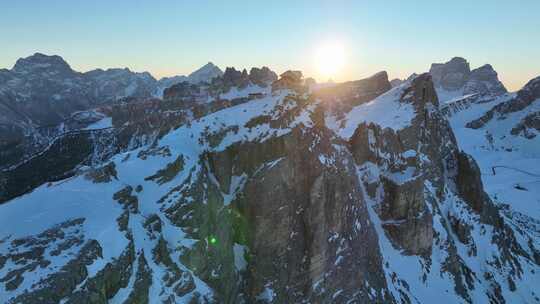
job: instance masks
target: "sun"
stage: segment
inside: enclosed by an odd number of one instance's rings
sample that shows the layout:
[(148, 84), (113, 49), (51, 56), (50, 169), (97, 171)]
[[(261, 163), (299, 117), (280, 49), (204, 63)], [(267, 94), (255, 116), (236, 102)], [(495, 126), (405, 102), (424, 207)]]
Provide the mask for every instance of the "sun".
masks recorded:
[(321, 78), (325, 80), (335, 78), (338, 73), (342, 70), (345, 64), (346, 58), (345, 46), (341, 43), (336, 41), (330, 41), (322, 44), (316, 48), (315, 53), (314, 59), (316, 68), (318, 73)]

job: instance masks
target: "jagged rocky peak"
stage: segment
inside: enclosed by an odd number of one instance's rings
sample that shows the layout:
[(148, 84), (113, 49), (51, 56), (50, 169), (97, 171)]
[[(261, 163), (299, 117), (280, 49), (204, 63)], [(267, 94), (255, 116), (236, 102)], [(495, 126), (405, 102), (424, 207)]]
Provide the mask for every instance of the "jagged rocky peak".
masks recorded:
[(470, 67), (468, 62), (464, 58), (460, 57), (453, 57), (449, 62), (443, 63), (433, 63), (430, 69), (430, 73), (436, 86), (439, 86), (445, 89), (450, 91), (454, 91), (459, 89), (463, 87), (467, 81), (470, 73)]
[(197, 70), (191, 73), (188, 77), (190, 82), (195, 83), (205, 82), (206, 83), (210, 83), (214, 78), (219, 77), (223, 75), (223, 71), (218, 67), (211, 62), (209, 62)]
[(237, 70), (233, 67), (227, 67), (222, 77), (221, 76), (221, 81), (224, 86), (228, 88), (233, 87), (243, 88), (247, 86), (250, 82), (249, 75), (246, 69), (244, 69), (241, 71)]
[(153, 93), (154, 97), (162, 98), (166, 89), (176, 84), (186, 81), (193, 84), (200, 84), (202, 83), (207, 84), (212, 83), (213, 80), (222, 76), (224, 72), (218, 67), (211, 62), (209, 62), (203, 66), (190, 74), (188, 76), (178, 75), (170, 77), (164, 77), (158, 80)]
[(249, 75), (250, 81), (254, 84), (259, 85), (257, 86), (265, 87), (272, 83), (278, 79), (278, 77), (276, 73), (265, 66), (261, 68), (254, 67), (250, 69)]
[(444, 101), (466, 95), (475, 94), (479, 97), (484, 97), (492, 98), (507, 93), (507, 91), (503, 84), (499, 81), (497, 74), (491, 65), (487, 64), (475, 69), (471, 70), (469, 64), (464, 58), (458, 57), (454, 57), (449, 62), (443, 63), (435, 63), (431, 65), (430, 73), (433, 77), (433, 81), (441, 99)]
[(227, 67), (222, 77), (216, 81), (217, 83), (221, 82), (226, 88), (236, 87), (241, 89), (251, 84), (256, 85), (262, 87), (266, 87), (278, 79), (277, 74), (271, 70), (267, 67), (258, 68), (256, 67), (251, 67), (249, 74), (246, 69), (241, 70), (237, 70), (233, 67)]
[(526, 99), (533, 99), (540, 98), (540, 76), (539, 76), (527, 82), (527, 83), (523, 88), (523, 89), (518, 92), (518, 97), (520, 97)]
[(493, 68), (489, 63), (471, 71), (468, 81), (465, 85), (464, 92), (465, 95), (469, 94), (492, 95), (496, 96), (501, 95), (508, 92), (507, 91), (503, 84), (499, 81), (497, 72)]
[(274, 91), (284, 89), (290, 89), (299, 93), (305, 89), (303, 79), (303, 75), (301, 71), (295, 70), (288, 70), (280, 75), (280, 78), (272, 83), (272, 90)]
[(491, 81), (495, 79), (497, 79), (498, 74), (497, 73), (490, 64), (486, 64), (484, 65), (471, 71), (470, 78), (473, 79), (480, 81)]
[(401, 100), (414, 104), (417, 110), (426, 108), (426, 103), (430, 103), (438, 107), (439, 103), (437, 94), (433, 82), (432, 75), (428, 73), (424, 73), (408, 80), (410, 83), (410, 87), (405, 88), (403, 95), (401, 96)]
[(50, 73), (55, 73), (69, 75), (74, 73), (74, 72), (66, 61), (61, 57), (57, 55), (47, 55), (40, 53), (36, 53), (28, 57), (18, 59), (14, 66), (12, 70), (13, 72), (26, 74), (35, 73), (41, 73), (45, 72)]

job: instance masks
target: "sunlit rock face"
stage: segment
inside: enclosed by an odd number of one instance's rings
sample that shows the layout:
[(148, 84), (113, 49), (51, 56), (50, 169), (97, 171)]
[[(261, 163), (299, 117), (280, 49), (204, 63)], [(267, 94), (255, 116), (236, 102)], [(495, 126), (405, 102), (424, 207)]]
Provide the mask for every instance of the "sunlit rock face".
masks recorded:
[[(250, 73), (230, 69), (210, 83), (200, 86), (210, 91), (202, 109), (200, 102), (187, 102), (201, 91), (186, 83), (171, 88), (166, 102), (148, 100), (109, 108), (113, 121), (109, 135), (87, 134), (90, 150), (70, 158), (70, 164), (53, 152), (49, 157), (66, 166), (69, 177), (49, 180), (44, 172), (25, 186), (28, 193), (0, 204), (0, 289), (0, 302), (23, 302), (80, 303), (84, 299), (91, 303), (183, 303), (430, 303), (434, 298), (444, 302), (490, 302), (535, 301), (535, 289), (525, 282), (539, 280), (539, 240), (532, 228), (524, 229), (502, 214), (485, 192), (479, 168), (471, 157), (459, 149), (453, 130), (441, 111), (436, 87), (430, 74), (417, 75), (392, 88), (385, 71), (365, 79), (311, 92), (300, 71), (287, 71), (277, 79), (265, 69)], [(250, 100), (255, 79), (273, 83)], [(23, 172), (2, 175), (0, 185), (12, 185)], [(58, 143), (53, 149), (60, 151), (83, 145)], [(39, 169), (39, 159), (33, 159), (25, 170)]]
[(313, 91), (313, 97), (319, 99), (326, 113), (340, 117), (351, 111), (352, 108), (359, 105), (367, 102), (386, 92), (392, 88), (386, 72), (382, 71), (364, 79), (335, 84), (331, 86), (318, 88)]

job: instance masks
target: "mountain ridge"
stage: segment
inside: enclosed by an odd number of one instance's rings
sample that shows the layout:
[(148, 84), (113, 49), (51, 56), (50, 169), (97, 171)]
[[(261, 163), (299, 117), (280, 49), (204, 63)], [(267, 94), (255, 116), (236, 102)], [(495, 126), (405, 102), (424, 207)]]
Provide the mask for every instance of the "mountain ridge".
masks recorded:
[[(110, 119), (108, 127), (78, 127), (57, 139), (40, 154), (0, 174), (0, 300), (9, 303), (40, 303), (45, 299), (52, 303), (126, 303), (139, 302), (250, 303), (351, 302), (368, 303), (495, 302), (540, 302), (535, 283), (540, 281), (540, 210), (534, 208), (538, 191), (524, 173), (507, 168), (530, 170), (540, 157), (537, 119), (540, 107), (539, 79), (533, 79), (520, 93), (509, 93), (483, 85), (494, 80), (490, 67), (481, 68), (477, 77), (461, 70), (469, 64), (458, 59), (458, 68), (443, 69), (437, 77), (425, 72), (393, 85), (384, 71), (367, 78), (318, 88), (299, 71), (288, 71), (278, 76), (266, 68), (239, 71), (228, 67), (223, 76), (202, 84), (183, 82), (169, 88), (164, 100), (152, 98), (135, 99), (101, 108), (99, 113), (78, 112), (76, 120)], [(466, 87), (473, 92), (448, 100), (438, 95), (446, 80), (463, 95)], [(467, 126), (481, 118), (482, 125)]]
[[(95, 302), (144, 300), (179, 302), (249, 302), (272, 303), (312, 301), (345, 303), (349, 301), (428, 303), (434, 299), (457, 302), (512, 301), (522, 299), (537, 301), (534, 287), (527, 282), (538, 282), (539, 233), (524, 224), (534, 221), (505, 210), (484, 189), (481, 167), (461, 146), (463, 137), (456, 121), (449, 121), (444, 117), (433, 78), (426, 72), (392, 88), (385, 72), (369, 78), (336, 86), (311, 94), (300, 71), (285, 72), (272, 84), (248, 99), (236, 85), (245, 85), (246, 73), (229, 69), (229, 82), (237, 94), (223, 102), (219, 93), (213, 102), (196, 102), (200, 92), (212, 87), (198, 86), (170, 98), (167, 103), (178, 108), (160, 110), (163, 102), (155, 101), (156, 121), (170, 122), (170, 128), (155, 127), (147, 105), (131, 103), (113, 110), (113, 126), (127, 143), (145, 139), (141, 144), (110, 152), (118, 143), (109, 131), (60, 143), (58, 148), (75, 153), (70, 159), (81, 159), (83, 165), (75, 165), (71, 175), (41, 185), (30, 192), (0, 205), (0, 218), (27, 221), (38, 213), (44, 220), (26, 226), (6, 225), (0, 238), (0, 279), (7, 293), (0, 294), (5, 302), (36, 302), (44, 298), (57, 302), (75, 303), (85, 298)], [(494, 101), (475, 101), (464, 111), (493, 106)], [(66, 164), (57, 152), (44, 157)], [(95, 164), (84, 162), (88, 155), (102, 159)], [(136, 128), (126, 137), (125, 131), (141, 122), (146, 128)], [(198, 106), (205, 106), (206, 112), (196, 115)], [(38, 160), (29, 165), (38, 167), (44, 163)], [(31, 269), (41, 269), (37, 275), (30, 275)], [(45, 206), (42, 201), (54, 201), (55, 205)], [(170, 119), (162, 113), (178, 113)], [(83, 142), (92, 147), (85, 152)]]

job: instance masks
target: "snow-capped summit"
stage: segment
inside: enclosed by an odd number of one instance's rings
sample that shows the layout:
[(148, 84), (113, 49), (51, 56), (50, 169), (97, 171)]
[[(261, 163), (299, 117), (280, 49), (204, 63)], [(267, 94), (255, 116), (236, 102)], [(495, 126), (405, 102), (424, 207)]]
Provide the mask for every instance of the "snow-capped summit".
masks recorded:
[(36, 53), (28, 57), (18, 59), (14, 66), (12, 70), (15, 73), (25, 74), (46, 72), (52, 75), (52, 74), (57, 73), (55, 74), (69, 75), (75, 73), (71, 68), (67, 62), (61, 57), (57, 55), (51, 55), (51, 56), (40, 53)]
[(207, 83), (211, 82), (211, 80), (215, 78), (223, 75), (223, 71), (218, 67), (211, 62), (209, 62), (203, 66), (190, 74), (189, 73), (188, 80), (189, 82), (197, 84), (198, 83), (203, 82)]

